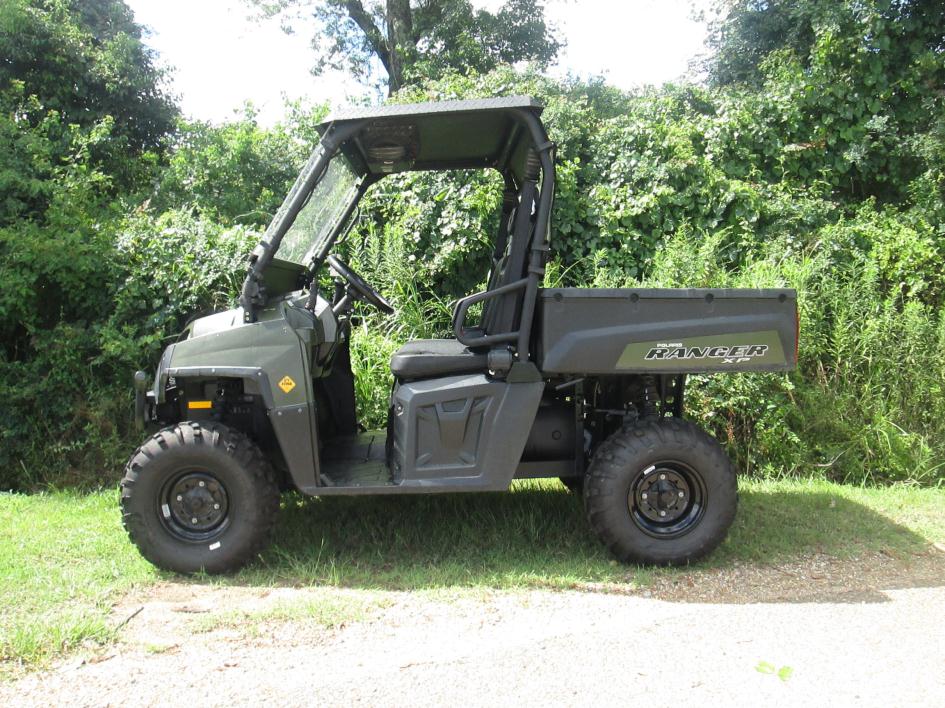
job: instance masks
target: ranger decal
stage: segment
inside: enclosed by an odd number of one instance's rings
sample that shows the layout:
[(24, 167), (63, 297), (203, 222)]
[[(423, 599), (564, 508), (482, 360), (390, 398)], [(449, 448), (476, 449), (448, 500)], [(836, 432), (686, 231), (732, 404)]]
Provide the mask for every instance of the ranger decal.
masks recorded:
[(753, 357), (763, 357), (767, 352), (770, 346), (762, 344), (746, 345), (686, 347), (679, 343), (661, 344), (649, 349), (644, 358), (648, 360), (663, 360), (684, 359), (688, 360), (711, 359), (722, 359), (724, 363), (737, 363), (750, 361)]
[(778, 331), (773, 330), (732, 333), (722, 333), (674, 339), (664, 338), (626, 344), (619, 357), (615, 368), (626, 371), (708, 372), (729, 370), (742, 367), (751, 371), (765, 366), (770, 370), (783, 366), (787, 363)]

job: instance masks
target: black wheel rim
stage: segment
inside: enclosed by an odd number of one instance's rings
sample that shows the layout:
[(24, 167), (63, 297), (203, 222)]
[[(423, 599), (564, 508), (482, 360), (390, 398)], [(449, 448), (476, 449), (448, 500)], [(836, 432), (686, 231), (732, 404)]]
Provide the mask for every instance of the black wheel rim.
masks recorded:
[(628, 504), (631, 516), (635, 524), (648, 535), (662, 539), (679, 537), (691, 531), (703, 517), (707, 498), (705, 484), (701, 474), (689, 465), (676, 461), (662, 461), (650, 465), (640, 471), (631, 484), (628, 496)]
[(207, 470), (185, 470), (176, 474), (163, 486), (159, 499), (158, 515), (167, 530), (178, 539), (193, 542), (201, 542), (220, 536), (229, 523), (228, 509), (229, 501), (226, 489), (222, 482)]

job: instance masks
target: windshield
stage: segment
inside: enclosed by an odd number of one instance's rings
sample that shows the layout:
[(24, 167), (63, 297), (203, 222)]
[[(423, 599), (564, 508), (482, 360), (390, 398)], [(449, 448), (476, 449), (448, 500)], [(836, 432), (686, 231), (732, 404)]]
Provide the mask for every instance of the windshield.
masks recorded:
[(306, 203), (281, 241), (277, 255), (280, 259), (303, 264), (308, 262), (315, 251), (319, 249), (330, 235), (348, 205), (355, 196), (361, 180), (344, 156), (340, 152), (329, 163), (324, 174), (311, 193)]

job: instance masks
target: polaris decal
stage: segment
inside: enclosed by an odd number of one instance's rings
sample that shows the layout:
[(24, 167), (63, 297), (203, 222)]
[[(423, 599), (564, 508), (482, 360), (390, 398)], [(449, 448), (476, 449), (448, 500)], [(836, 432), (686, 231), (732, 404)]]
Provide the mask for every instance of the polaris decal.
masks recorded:
[(632, 371), (703, 372), (734, 370), (785, 370), (788, 366), (778, 331), (768, 330), (750, 332), (710, 335), (672, 339), (663, 339), (625, 344), (616, 364), (618, 370)]
[(765, 344), (701, 347), (686, 347), (681, 343), (661, 343), (654, 347), (650, 348), (645, 356), (645, 360), (698, 359), (724, 359), (723, 363), (742, 363), (751, 361), (753, 357), (763, 357), (768, 350), (769, 346)]

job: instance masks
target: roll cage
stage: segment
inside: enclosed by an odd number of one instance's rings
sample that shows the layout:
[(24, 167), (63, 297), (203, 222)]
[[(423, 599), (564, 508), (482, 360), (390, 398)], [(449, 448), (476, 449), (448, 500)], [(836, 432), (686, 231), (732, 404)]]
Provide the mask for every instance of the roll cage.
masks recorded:
[[(497, 345), (513, 348), (520, 360), (528, 358), (530, 332), (548, 248), (549, 225), (555, 184), (554, 149), (540, 120), (542, 106), (528, 96), (350, 109), (330, 116), (318, 128), (322, 137), (250, 258), (240, 297), (245, 321), (252, 322), (267, 300), (264, 274), (280, 262), (276, 257), (283, 240), (325, 175), (333, 159), (345, 159), (360, 180), (332, 227), (310, 248), (309, 274), (318, 271), (368, 188), (388, 174), (409, 171), (495, 168), (504, 178), (505, 188), (499, 233), (496, 237), (488, 290), (460, 300), (454, 313), (453, 327), (456, 338), (468, 347), (491, 347)], [(483, 320), (479, 327), (467, 328), (464, 320), (471, 305), (483, 302)]]

